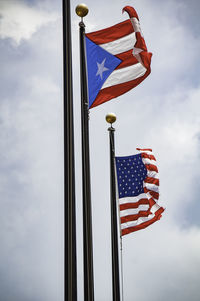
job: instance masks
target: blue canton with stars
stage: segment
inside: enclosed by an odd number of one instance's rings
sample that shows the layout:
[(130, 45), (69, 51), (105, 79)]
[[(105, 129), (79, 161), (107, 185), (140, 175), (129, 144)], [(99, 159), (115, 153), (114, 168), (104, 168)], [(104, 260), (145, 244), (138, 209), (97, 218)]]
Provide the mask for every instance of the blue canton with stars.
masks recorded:
[(116, 157), (115, 160), (116, 160), (117, 178), (118, 186), (119, 198), (130, 197), (138, 196), (139, 194), (144, 193), (143, 184), (143, 182), (147, 175), (147, 170), (144, 164), (143, 165), (141, 154), (137, 154), (137, 155), (128, 156), (124, 157)]

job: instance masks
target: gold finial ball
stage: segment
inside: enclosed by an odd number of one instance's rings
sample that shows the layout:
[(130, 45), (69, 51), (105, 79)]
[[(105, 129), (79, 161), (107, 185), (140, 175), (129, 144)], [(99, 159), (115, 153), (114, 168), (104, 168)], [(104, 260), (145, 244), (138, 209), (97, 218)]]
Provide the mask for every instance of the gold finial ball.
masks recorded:
[(113, 123), (116, 121), (116, 115), (113, 113), (108, 113), (106, 116), (106, 120), (107, 122), (112, 124)]
[(80, 17), (85, 17), (88, 13), (89, 9), (88, 8), (85, 4), (79, 4), (78, 6), (77, 4), (76, 10), (76, 14)]

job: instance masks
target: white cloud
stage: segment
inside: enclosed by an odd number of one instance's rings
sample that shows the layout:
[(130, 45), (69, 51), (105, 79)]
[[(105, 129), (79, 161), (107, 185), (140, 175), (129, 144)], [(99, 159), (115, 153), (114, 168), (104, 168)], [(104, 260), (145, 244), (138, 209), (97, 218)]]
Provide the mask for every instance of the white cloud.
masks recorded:
[(54, 21), (59, 17), (56, 13), (52, 13), (38, 9), (34, 7), (29, 6), (22, 1), (12, 0), (3, 0), (0, 4), (0, 36), (2, 39), (9, 38), (13, 39), (17, 45), (24, 39), (30, 39), (33, 34), (42, 26)]

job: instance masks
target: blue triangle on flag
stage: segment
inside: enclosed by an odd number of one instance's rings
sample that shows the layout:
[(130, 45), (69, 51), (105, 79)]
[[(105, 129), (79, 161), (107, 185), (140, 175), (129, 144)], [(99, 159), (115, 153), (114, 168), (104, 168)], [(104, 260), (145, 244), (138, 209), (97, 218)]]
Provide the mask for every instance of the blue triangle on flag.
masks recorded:
[(99, 92), (99, 91), (103, 85), (106, 80), (117, 66), (121, 63), (121, 60), (116, 57), (102, 48), (102, 47), (96, 44), (86, 37), (85, 36), (86, 43), (87, 63), (88, 81), (89, 103), (89, 107), (91, 107)]

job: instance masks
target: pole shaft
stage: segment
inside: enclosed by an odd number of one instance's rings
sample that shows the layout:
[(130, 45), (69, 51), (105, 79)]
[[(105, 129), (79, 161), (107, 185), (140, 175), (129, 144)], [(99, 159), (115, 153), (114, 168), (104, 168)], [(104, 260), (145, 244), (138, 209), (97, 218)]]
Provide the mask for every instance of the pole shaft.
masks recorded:
[(65, 300), (72, 301), (77, 301), (77, 274), (76, 251), (76, 221), (75, 198), (75, 180), (74, 147), (74, 132), (73, 109), (73, 94), (72, 71), (71, 26), (71, 21), (70, 0), (63, 0), (62, 5), (63, 3), (63, 75), (64, 97), (64, 161), (64, 266)]
[(110, 148), (110, 191), (111, 213), (111, 230), (112, 252), (112, 283), (113, 297), (113, 301), (120, 301), (120, 287), (119, 266), (118, 245), (118, 225), (117, 210), (116, 195), (116, 191), (115, 170), (115, 148), (114, 133), (115, 129), (111, 126), (108, 130), (109, 130)]
[(92, 217), (91, 196), (90, 173), (89, 143), (89, 116), (88, 101), (87, 80), (86, 65), (85, 42), (85, 26), (82, 20), (79, 24), (80, 30), (80, 65), (81, 87), (81, 111), (82, 133), (82, 175), (83, 197), (83, 246), (84, 268), (84, 301), (93, 301), (94, 299), (93, 260), (92, 223)]

